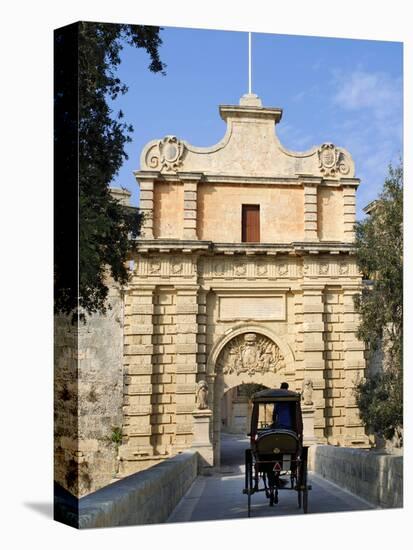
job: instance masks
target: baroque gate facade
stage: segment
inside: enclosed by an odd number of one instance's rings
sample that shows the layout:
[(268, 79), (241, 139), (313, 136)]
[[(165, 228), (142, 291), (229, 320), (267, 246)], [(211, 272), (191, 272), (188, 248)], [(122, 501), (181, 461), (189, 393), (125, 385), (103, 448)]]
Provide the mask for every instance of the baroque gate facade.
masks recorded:
[(133, 275), (124, 297), (124, 361), (123, 441), (119, 449), (121, 474), (138, 471), (192, 446), (199, 382), (208, 384), (208, 406), (212, 410), (211, 429), (215, 465), (219, 462), (221, 419), (221, 399), (226, 391), (241, 384), (255, 383), (274, 388), (286, 380), (293, 390), (302, 391), (304, 380), (311, 383), (314, 408), (314, 434), (318, 442), (346, 446), (369, 446), (369, 441), (359, 418), (353, 387), (363, 376), (365, 367), (364, 346), (356, 337), (358, 319), (352, 302), (362, 283), (353, 254), (356, 188), (359, 184), (350, 153), (328, 142), (301, 154), (285, 149), (278, 139), (275, 128), (282, 118), (282, 109), (265, 107), (254, 93), (242, 96), (239, 105), (220, 105), (220, 115), (228, 126), (224, 138), (214, 147), (198, 148), (171, 135), (148, 143), (142, 151), (140, 170), (134, 173), (140, 186), (140, 207), (145, 215), (143, 231), (133, 262)]

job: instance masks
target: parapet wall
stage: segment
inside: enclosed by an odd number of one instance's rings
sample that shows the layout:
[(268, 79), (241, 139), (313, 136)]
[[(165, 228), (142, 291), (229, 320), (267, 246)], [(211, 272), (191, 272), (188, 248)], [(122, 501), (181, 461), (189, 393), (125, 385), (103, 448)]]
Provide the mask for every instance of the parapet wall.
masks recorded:
[(180, 500), (189, 488), (196, 477), (198, 472), (198, 452), (187, 450), (176, 456), (168, 459), (144, 471), (133, 474), (119, 481), (105, 487), (79, 500), (79, 528), (89, 528), (164, 523)]
[(328, 445), (317, 445), (310, 448), (309, 459), (309, 466), (311, 470), (362, 498), (382, 508), (396, 508), (403, 507), (403, 456), (391, 455), (371, 450), (344, 448)]

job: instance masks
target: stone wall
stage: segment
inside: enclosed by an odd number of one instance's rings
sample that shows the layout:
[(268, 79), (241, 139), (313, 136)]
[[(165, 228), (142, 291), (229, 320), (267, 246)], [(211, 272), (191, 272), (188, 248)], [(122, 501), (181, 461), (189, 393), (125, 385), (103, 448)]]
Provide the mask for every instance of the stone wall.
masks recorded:
[(341, 219), (343, 218), (343, 194), (342, 189), (324, 187), (320, 186), (317, 191), (318, 213), (318, 236), (320, 240), (333, 241), (343, 241), (343, 225), (336, 222)]
[[(280, 187), (272, 185), (230, 185), (199, 182), (190, 198), (195, 197), (194, 207), (197, 235), (199, 239), (220, 242), (241, 242), (241, 216), (243, 204), (260, 204), (260, 241), (266, 243), (288, 243), (294, 241), (302, 241), (308, 237), (308, 228), (304, 225), (314, 224), (313, 239), (321, 241), (352, 241), (352, 224), (336, 223), (352, 213), (354, 196), (345, 188), (322, 186), (313, 187), (313, 203), (309, 195), (309, 187), (285, 184)], [(184, 212), (188, 202), (185, 198), (185, 185), (178, 179), (167, 183), (157, 181), (153, 185), (153, 191), (142, 190), (144, 201), (146, 196), (153, 198), (153, 237), (184, 239)]]
[(82, 496), (103, 487), (115, 479), (118, 472), (117, 447), (121, 437), (123, 421), (122, 408), (123, 400), (123, 298), (118, 289), (111, 285), (109, 297), (111, 308), (106, 315), (94, 315), (88, 318), (87, 322), (72, 325), (70, 319), (62, 317), (55, 318), (55, 481), (76, 496)]
[(206, 184), (201, 183), (198, 188), (198, 235), (200, 239), (222, 242), (241, 242), (241, 216), (243, 204), (260, 204), (260, 241), (266, 243), (300, 241), (304, 240), (304, 193), (302, 188), (289, 186), (278, 187), (259, 185), (240, 186)]
[(78, 443), (77, 439), (78, 423), (78, 324), (72, 324), (70, 316), (56, 315), (54, 319), (54, 480), (65, 488), (69, 489), (75, 495), (79, 494), (79, 483), (77, 477), (77, 459)]
[[(213, 254), (191, 249), (189, 244), (181, 251), (166, 250), (141, 252), (136, 255), (133, 276), (125, 295), (124, 382), (124, 436), (119, 453), (121, 460), (120, 474), (126, 475), (149, 467), (191, 446), (193, 434), (193, 412), (196, 405), (196, 383), (203, 379), (209, 383), (209, 405), (213, 410), (212, 427), (216, 464), (219, 459), (219, 441), (221, 426), (220, 400), (225, 391), (243, 383), (258, 383), (277, 388), (283, 380), (289, 382), (291, 389), (301, 392), (304, 379), (312, 379), (315, 414), (315, 432), (318, 442), (354, 446), (370, 446), (358, 415), (353, 392), (354, 384), (364, 373), (363, 344), (356, 339), (356, 319), (353, 297), (358, 288), (360, 278), (353, 256), (338, 254), (309, 254), (304, 256), (280, 254), (231, 253)], [(249, 331), (264, 335), (281, 350), (285, 361), (273, 371), (224, 375), (218, 372), (216, 351), (224, 340), (241, 335)]]
[(81, 499), (79, 505), (79, 528), (89, 528), (164, 523), (196, 478), (198, 470), (198, 453), (194, 451), (186, 451), (146, 470), (129, 476), (98, 491)]
[[(301, 391), (304, 380), (310, 380), (315, 411), (314, 428), (318, 442), (354, 446), (370, 446), (354, 401), (354, 387), (364, 374), (364, 346), (356, 338), (357, 320), (352, 297), (360, 290), (361, 277), (353, 256), (356, 188), (359, 184), (351, 154), (329, 142), (302, 153), (285, 150), (275, 133), (282, 116), (281, 108), (265, 108), (255, 94), (245, 94), (238, 105), (220, 105), (220, 115), (227, 124), (227, 132), (221, 141), (212, 147), (195, 147), (173, 135), (149, 142), (142, 151), (139, 170), (134, 173), (141, 189), (140, 207), (145, 217), (136, 257), (136, 267), (127, 297), (125, 350), (128, 366), (125, 389), (125, 424), (127, 428), (121, 451), (123, 474), (147, 467), (191, 445), (193, 428), (192, 415), (198, 382), (204, 378), (208, 383), (215, 465), (220, 461), (221, 399), (226, 391), (243, 383), (253, 382), (276, 388), (282, 381), (288, 381), (292, 390)], [(268, 369), (268, 353), (264, 352), (254, 372), (243, 367), (242, 349), (235, 360), (240, 368), (218, 372), (217, 361), (232, 337), (244, 338), (248, 330), (257, 336), (257, 347), (252, 343), (252, 355), (258, 352), (258, 343), (272, 349), (275, 358), (279, 352), (285, 360)], [(242, 204), (255, 204), (260, 206), (260, 243), (241, 243)]]
[[(120, 452), (122, 473), (126, 474), (149, 467), (181, 450), (190, 447), (192, 439), (192, 412), (195, 407), (195, 390), (198, 359), (197, 352), (202, 350), (202, 337), (196, 317), (203, 306), (197, 290), (189, 285), (150, 285), (149, 280), (146, 285), (141, 284), (126, 295), (125, 342), (125, 362), (124, 438)], [(192, 272), (194, 266), (185, 264), (186, 260), (182, 258), (182, 264), (178, 261), (169, 266), (173, 272), (175, 266), (178, 275), (184, 275), (187, 269)], [(149, 271), (154, 270), (154, 276), (160, 276), (166, 263), (156, 260), (149, 264)]]
[[(184, 185), (179, 182), (175, 184), (158, 183), (154, 188), (153, 198), (154, 202), (153, 229), (155, 238), (163, 237), (164, 238), (182, 238), (183, 234), (183, 218), (182, 214), (184, 206)], [(145, 199), (145, 190), (142, 190), (143, 195), (142, 199)]]
[(309, 460), (310, 469), (331, 481), (375, 505), (385, 508), (397, 508), (403, 506), (403, 456), (391, 455), (371, 450), (342, 448), (334, 446), (316, 445), (310, 447)]

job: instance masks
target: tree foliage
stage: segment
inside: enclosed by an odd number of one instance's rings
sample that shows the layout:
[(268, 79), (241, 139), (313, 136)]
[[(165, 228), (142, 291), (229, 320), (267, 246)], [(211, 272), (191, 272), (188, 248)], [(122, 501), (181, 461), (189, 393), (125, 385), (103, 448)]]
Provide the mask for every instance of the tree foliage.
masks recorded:
[[(62, 229), (62, 236), (57, 231), (55, 243), (55, 311), (64, 314), (84, 312), (90, 314), (96, 312), (105, 313), (107, 306), (107, 274), (122, 286), (129, 280), (129, 274), (125, 263), (129, 254), (134, 248), (134, 239), (139, 233), (142, 217), (135, 209), (124, 207), (110, 195), (109, 185), (127, 157), (124, 145), (131, 140), (132, 126), (125, 122), (123, 112), (114, 113), (108, 103), (128, 91), (115, 72), (121, 61), (120, 54), (124, 44), (147, 50), (150, 58), (149, 71), (164, 73), (165, 67), (159, 56), (161, 41), (159, 27), (136, 25), (79, 22), (77, 26), (77, 52), (69, 50), (64, 34), (58, 35), (55, 42), (56, 54), (60, 61), (55, 70), (55, 148), (61, 152), (58, 160), (61, 172), (55, 175), (58, 185), (74, 186), (76, 182), (69, 180), (65, 168), (77, 160), (79, 226), (78, 231), (78, 278), (76, 286), (67, 274), (75, 267), (68, 263), (73, 260), (65, 251), (64, 226), (62, 220), (69, 215), (73, 216), (64, 200), (55, 203), (55, 226)], [(75, 95), (78, 103), (78, 119), (68, 115)], [(76, 139), (78, 158), (73, 159), (73, 143), (68, 143), (68, 135), (72, 135), (72, 141)], [(73, 81), (73, 64), (69, 55), (76, 57), (77, 82)], [(74, 138), (74, 126), (78, 129)]]
[(366, 380), (358, 385), (356, 394), (361, 417), (364, 423), (386, 439), (390, 439), (402, 429), (403, 422), (403, 269), (403, 168), (401, 163), (395, 168), (389, 165), (389, 171), (379, 198), (373, 203), (370, 213), (365, 220), (356, 224), (356, 241), (358, 265), (366, 281), (361, 294), (356, 300), (356, 308), (360, 315), (360, 321), (358, 336), (365, 341), (370, 353), (381, 347), (383, 354), (383, 368), (381, 372), (368, 376)]

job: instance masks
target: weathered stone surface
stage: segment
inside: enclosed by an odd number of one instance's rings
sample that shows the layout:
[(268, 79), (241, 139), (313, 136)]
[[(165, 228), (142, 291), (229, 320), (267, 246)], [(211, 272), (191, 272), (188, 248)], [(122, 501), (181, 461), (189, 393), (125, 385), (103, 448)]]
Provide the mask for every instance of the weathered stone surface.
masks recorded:
[(90, 528), (116, 526), (154, 524), (164, 522), (191, 485), (197, 475), (198, 469), (198, 452), (188, 450), (179, 455), (169, 459), (144, 471), (131, 475), (81, 499), (79, 505), (79, 529)]
[(176, 138), (176, 150), (180, 149), (179, 160), (173, 167), (163, 160), (162, 143), (156, 140), (146, 145), (141, 156), (141, 170), (156, 170), (164, 173), (185, 172), (205, 173), (247, 177), (259, 175), (265, 177), (281, 176), (288, 177), (294, 176), (298, 177), (302, 174), (313, 174), (320, 177), (325, 176), (336, 179), (354, 177), (354, 164), (348, 152), (331, 144), (324, 144), (304, 153), (296, 153), (286, 150), (280, 143), (274, 131), (274, 125), (280, 121), (283, 110), (276, 108), (263, 108), (261, 102), (258, 98), (254, 106), (242, 105), (242, 99), (239, 106), (220, 106), (220, 115), (228, 124), (226, 135), (217, 145), (209, 148), (198, 148)]
[[(197, 148), (171, 135), (151, 142), (142, 151), (140, 171), (134, 173), (141, 186), (140, 207), (145, 214), (144, 227), (133, 260), (132, 278), (121, 297), (113, 286), (110, 296), (114, 306), (106, 317), (94, 316), (83, 331), (73, 332), (67, 325), (57, 328), (56, 402), (57, 410), (56, 468), (58, 481), (77, 494), (86, 494), (110, 482), (114, 475), (126, 475), (143, 470), (192, 445), (194, 429), (192, 413), (199, 381), (208, 382), (214, 464), (218, 464), (224, 393), (248, 382), (276, 388), (285, 380), (298, 392), (307, 378), (313, 381), (314, 433), (318, 442), (367, 447), (369, 442), (348, 398), (365, 369), (363, 345), (356, 338), (358, 319), (354, 311), (353, 297), (362, 281), (352, 252), (353, 226), (355, 218), (355, 190), (359, 184), (349, 152), (328, 142), (303, 153), (288, 151), (280, 143), (275, 132), (283, 111), (263, 107), (258, 97), (244, 97), (239, 106), (221, 106), (221, 115), (228, 124), (225, 138), (213, 148)], [(242, 242), (242, 205), (259, 205), (259, 242)], [(68, 480), (76, 473), (83, 484), (70, 489), (66, 482), (68, 463), (72, 464)], [(77, 437), (78, 425), (84, 448), (80, 452)], [(231, 401), (228, 406), (240, 411), (242, 406)], [(99, 447), (87, 446), (94, 439)]]
[(396, 508), (403, 507), (403, 456), (391, 455), (371, 450), (353, 449), (322, 445), (311, 446), (309, 456), (310, 468), (317, 473), (370, 502), (383, 508)]
[[(122, 431), (123, 381), (123, 304), (118, 290), (112, 286), (109, 298), (112, 309), (105, 316), (97, 315), (88, 320), (86, 325), (73, 326), (70, 319), (60, 316), (55, 318), (55, 481), (75, 495), (81, 496), (110, 483), (117, 474), (118, 466), (116, 445), (112, 439), (115, 430)], [(70, 349), (77, 352), (67, 355)]]

